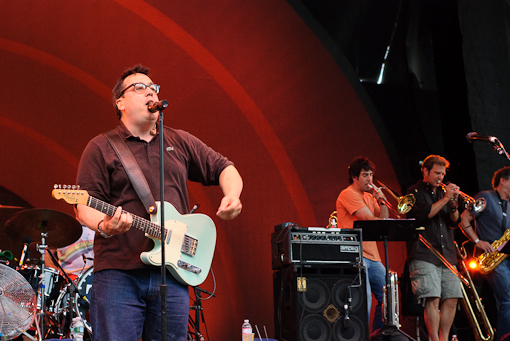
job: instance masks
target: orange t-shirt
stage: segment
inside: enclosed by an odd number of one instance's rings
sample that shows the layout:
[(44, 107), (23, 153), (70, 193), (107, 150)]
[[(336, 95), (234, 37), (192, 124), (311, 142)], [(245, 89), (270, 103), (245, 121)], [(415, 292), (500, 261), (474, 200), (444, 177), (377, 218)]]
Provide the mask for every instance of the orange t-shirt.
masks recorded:
[[(351, 185), (342, 191), (338, 197), (336, 203), (336, 207), (338, 222), (338, 227), (343, 229), (348, 228), (353, 228), (353, 222), (358, 220), (354, 213), (364, 207), (368, 207), (369, 209), (376, 218), (380, 213), (380, 208), (375, 198), (369, 193), (360, 191), (356, 189)], [(376, 241), (363, 241), (363, 257), (375, 261), (381, 261)]]

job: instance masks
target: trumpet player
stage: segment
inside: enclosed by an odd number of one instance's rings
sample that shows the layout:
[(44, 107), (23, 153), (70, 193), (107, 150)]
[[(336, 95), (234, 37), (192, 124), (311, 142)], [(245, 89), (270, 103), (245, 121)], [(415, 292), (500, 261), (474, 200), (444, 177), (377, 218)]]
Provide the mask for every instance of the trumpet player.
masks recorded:
[[(375, 166), (368, 158), (362, 157), (356, 157), (348, 168), (349, 180), (350, 185), (339, 194), (336, 203), (336, 208), (339, 228), (353, 228), (353, 222), (359, 220), (376, 220), (390, 217), (388, 207), (383, 204), (387, 200), (380, 188), (377, 188), (373, 183), (373, 178), (375, 170)], [(373, 320), (372, 331), (384, 327), (381, 308), (383, 301), (383, 287), (386, 283), (386, 270), (381, 261), (376, 242), (374, 241), (363, 241), (363, 263), (366, 268), (366, 272), (368, 276), (367, 287), (367, 299), (368, 311), (370, 312), (373, 293), (377, 301)]]
[[(450, 264), (457, 264), (457, 254), (451, 227), (456, 227), (459, 222), (459, 216), (457, 199), (459, 187), (452, 182), (443, 189), (442, 185), (449, 163), (445, 158), (438, 155), (430, 155), (423, 160), (421, 168), (423, 179), (408, 189), (407, 194), (411, 193), (415, 196), (416, 201), (411, 211), (407, 214), (407, 218), (415, 218), (419, 226), (426, 227), (422, 235)], [(463, 297), (459, 278), (423, 243), (419, 240), (408, 245), (410, 278), (414, 294), (424, 304), (424, 321), (431, 341), (447, 341), (452, 324), (455, 316), (458, 299)]]
[[(493, 190), (482, 191), (475, 196), (475, 199), (484, 198), (486, 203), (485, 209), (480, 212), (465, 210), (461, 216), (461, 222), (459, 226), (469, 240), (475, 243), (476, 248), (484, 252), (493, 253), (495, 251), (491, 243), (501, 238), (510, 225), (510, 219), (507, 214), (509, 213), (507, 208), (510, 195), (510, 167), (507, 166), (496, 171), (493, 176), (492, 183)], [(510, 259), (506, 258), (485, 276), (498, 301), (498, 318), (496, 332), (496, 340), (500, 340), (502, 336), (510, 332)], [(476, 220), (476, 232), (473, 227)]]

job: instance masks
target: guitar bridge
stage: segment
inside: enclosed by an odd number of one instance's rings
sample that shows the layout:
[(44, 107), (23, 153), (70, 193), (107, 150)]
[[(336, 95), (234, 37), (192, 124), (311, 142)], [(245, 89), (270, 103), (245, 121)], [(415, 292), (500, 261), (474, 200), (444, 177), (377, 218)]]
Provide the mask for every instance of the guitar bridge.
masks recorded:
[(194, 256), (196, 253), (197, 246), (198, 244), (198, 240), (186, 235), (185, 235), (181, 250), (181, 252), (182, 252), (190, 256)]
[(202, 271), (201, 269), (188, 263), (181, 260), (178, 260), (177, 264), (178, 266), (179, 267), (183, 269), (191, 272), (196, 274), (200, 274)]

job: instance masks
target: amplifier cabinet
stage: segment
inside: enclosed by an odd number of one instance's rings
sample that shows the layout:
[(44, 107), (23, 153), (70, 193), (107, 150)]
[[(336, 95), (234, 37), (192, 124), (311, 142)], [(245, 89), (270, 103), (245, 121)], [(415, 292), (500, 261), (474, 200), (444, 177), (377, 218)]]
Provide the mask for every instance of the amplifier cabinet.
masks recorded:
[(317, 228), (299, 228), (291, 227), (277, 228), (282, 225), (277, 225), (271, 238), (272, 248), (272, 266), (273, 270), (278, 270), (285, 266), (292, 264), (310, 265), (313, 264), (349, 265), (356, 266), (362, 262), (362, 238), (361, 229)]
[(273, 273), (274, 305), (276, 338), (280, 340), (299, 341), (368, 341), (369, 339), (366, 275), (364, 268), (355, 268), (351, 266), (326, 266), (316, 265), (311, 268), (288, 266)]

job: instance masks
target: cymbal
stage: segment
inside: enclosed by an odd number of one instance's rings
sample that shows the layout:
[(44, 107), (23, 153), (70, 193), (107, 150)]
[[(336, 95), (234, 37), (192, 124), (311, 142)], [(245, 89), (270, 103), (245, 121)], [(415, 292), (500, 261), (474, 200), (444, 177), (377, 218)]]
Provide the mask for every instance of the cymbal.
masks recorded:
[(0, 228), (4, 227), (6, 221), (15, 213), (21, 211), (26, 209), (24, 207), (12, 206), (6, 206), (0, 205)]
[(80, 223), (73, 217), (65, 213), (59, 211), (48, 209), (27, 209), (14, 214), (5, 224), (7, 235), (14, 240), (23, 243), (38, 242), (42, 242), (41, 232), (47, 234), (45, 241), (47, 245), (57, 248), (64, 247), (73, 243), (79, 239), (82, 233), (82, 228)]

